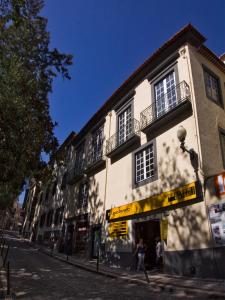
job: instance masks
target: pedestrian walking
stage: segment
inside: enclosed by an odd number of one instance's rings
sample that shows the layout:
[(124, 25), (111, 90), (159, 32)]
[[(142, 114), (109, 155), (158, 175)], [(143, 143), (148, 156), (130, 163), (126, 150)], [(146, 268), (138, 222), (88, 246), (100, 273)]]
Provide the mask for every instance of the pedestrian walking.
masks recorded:
[(156, 265), (157, 267), (161, 267), (163, 259), (163, 253), (162, 242), (160, 238), (158, 236), (156, 239)]
[(134, 255), (136, 256), (136, 254), (138, 259), (137, 264), (137, 271), (141, 271), (140, 270), (144, 271), (145, 269), (144, 261), (145, 259), (145, 255), (147, 248), (147, 247), (144, 243), (143, 239), (141, 238), (138, 243), (136, 247), (136, 250)]

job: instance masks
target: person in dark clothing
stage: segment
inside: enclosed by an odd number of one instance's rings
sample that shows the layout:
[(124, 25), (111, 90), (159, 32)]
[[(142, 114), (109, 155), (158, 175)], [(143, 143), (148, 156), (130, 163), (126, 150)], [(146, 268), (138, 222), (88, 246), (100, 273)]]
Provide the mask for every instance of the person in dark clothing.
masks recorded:
[(137, 266), (137, 271), (143, 270), (143, 272), (145, 268), (144, 263), (145, 257), (145, 253), (147, 249), (147, 246), (144, 244), (143, 239), (140, 239), (139, 242), (136, 247), (135, 256), (136, 254), (138, 259)]

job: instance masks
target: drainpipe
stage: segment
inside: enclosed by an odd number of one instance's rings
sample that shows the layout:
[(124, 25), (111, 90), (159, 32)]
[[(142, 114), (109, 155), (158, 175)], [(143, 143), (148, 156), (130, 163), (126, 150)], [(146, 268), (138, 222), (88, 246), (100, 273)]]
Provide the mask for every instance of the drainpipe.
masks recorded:
[[(107, 194), (107, 190), (108, 176), (108, 170), (109, 158), (106, 157), (106, 165), (105, 182), (104, 191), (103, 208), (103, 221), (102, 223), (105, 227), (105, 219), (106, 221), (105, 214), (106, 198)], [(111, 124), (112, 112), (110, 111), (108, 115), (109, 117), (109, 125), (108, 138), (110, 138), (111, 134)]]

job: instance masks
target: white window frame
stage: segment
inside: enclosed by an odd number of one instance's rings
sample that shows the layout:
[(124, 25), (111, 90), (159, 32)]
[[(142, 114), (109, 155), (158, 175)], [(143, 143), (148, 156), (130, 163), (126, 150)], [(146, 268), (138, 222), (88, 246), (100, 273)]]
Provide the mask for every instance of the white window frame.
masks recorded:
[(103, 149), (104, 133), (103, 126), (100, 126), (94, 133), (93, 131), (92, 138), (92, 159), (94, 163), (100, 159), (101, 159), (103, 153)]
[[(135, 154), (135, 181), (137, 184), (141, 183), (141, 182), (149, 179), (155, 175), (155, 163), (154, 154), (155, 156), (154, 146), (155, 145), (151, 144), (149, 145), (140, 151)], [(149, 155), (148, 161), (149, 161), (147, 165), (147, 155)], [(147, 153), (147, 150), (149, 150), (149, 153)], [(139, 155), (141, 155), (142, 156), (138, 158)], [(140, 167), (140, 168), (137, 167), (141, 166)], [(146, 169), (149, 168), (149, 170)], [(140, 171), (144, 170), (143, 171), (143, 172)], [(149, 174), (149, 175), (146, 174), (150, 173)], [(140, 173), (139, 175), (137, 174)], [(152, 159), (152, 163), (151, 161)]]
[[(177, 101), (178, 99), (176, 91), (176, 80), (175, 71), (173, 70), (170, 72), (163, 78), (154, 85), (154, 93), (155, 97), (156, 113), (157, 117), (159, 117), (169, 111), (169, 110), (177, 105)], [(167, 85), (169, 81), (168, 82), (169, 75), (170, 77), (172, 73), (173, 77), (174, 84), (172, 86), (172, 88)], [(163, 93), (161, 93), (158, 97), (158, 90), (157, 90), (160, 84), (162, 84), (163, 88)], [(170, 103), (170, 99), (173, 98), (173, 96), (175, 100), (172, 101), (172, 103)], [(164, 108), (162, 108), (162, 100), (164, 103)], [(168, 96), (172, 94), (172, 97), (170, 96), (171, 97)]]
[(132, 132), (132, 108), (130, 104), (129, 106), (118, 115), (118, 143), (119, 145), (125, 142), (131, 136)]
[(215, 103), (221, 106), (221, 105), (223, 106), (222, 98), (221, 96), (220, 81), (219, 77), (213, 73), (213, 72), (203, 65), (204, 77), (204, 82), (205, 86), (206, 96)]

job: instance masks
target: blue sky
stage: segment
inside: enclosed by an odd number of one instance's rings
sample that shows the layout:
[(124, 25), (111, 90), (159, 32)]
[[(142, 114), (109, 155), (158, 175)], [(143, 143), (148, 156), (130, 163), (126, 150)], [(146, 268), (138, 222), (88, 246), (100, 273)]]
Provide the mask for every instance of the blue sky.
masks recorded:
[(70, 69), (72, 79), (64, 82), (60, 77), (54, 81), (53, 92), (50, 96), (50, 108), (52, 119), (60, 124), (54, 131), (61, 144), (72, 130), (78, 132), (89, 119), (132, 72), (148, 57), (168, 39), (188, 23), (191, 22), (207, 39), (206, 45), (218, 55), (225, 53), (225, 0), (212, 1), (206, 0), (175, 0), (171, 1), (163, 0), (62, 0), (46, 0), (46, 4), (41, 14), (48, 18), (48, 29), (51, 34), (51, 48), (57, 47), (62, 52), (74, 54), (74, 64)]
[(48, 29), (51, 34), (51, 45), (66, 53), (74, 54), (74, 64), (71, 70), (72, 81), (64, 81), (60, 78), (55, 81), (53, 93), (50, 95), (51, 115), (59, 124), (55, 131), (56, 135), (61, 143), (72, 130), (78, 132), (95, 112), (120, 85), (147, 57), (190, 21), (208, 39), (206, 45), (219, 55), (225, 51), (225, 0), (208, 1), (176, 0), (170, 1), (152, 0), (46, 0), (46, 5), (42, 14), (48, 18)]

